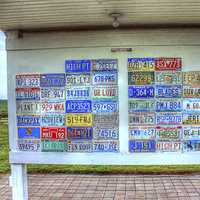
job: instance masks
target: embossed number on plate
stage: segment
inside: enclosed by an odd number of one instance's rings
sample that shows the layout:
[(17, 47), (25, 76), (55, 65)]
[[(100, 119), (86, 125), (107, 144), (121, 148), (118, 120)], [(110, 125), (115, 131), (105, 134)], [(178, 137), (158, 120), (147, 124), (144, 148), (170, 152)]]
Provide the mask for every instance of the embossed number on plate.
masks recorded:
[(129, 86), (128, 89), (128, 94), (129, 98), (154, 98), (154, 87), (152, 86)]
[(156, 103), (156, 112), (172, 112), (170, 111), (175, 112), (182, 111), (182, 100), (180, 99), (175, 99), (171, 98), (173, 99), (167, 99), (157, 100)]
[(128, 84), (131, 85), (145, 85), (154, 84), (154, 72), (128, 72)]
[(36, 139), (27, 139), (29, 140), (23, 139), (19, 139), (18, 142), (18, 149), (21, 151), (31, 151), (33, 152), (40, 151), (40, 140)]
[(99, 72), (95, 71), (97, 72), (93, 72), (92, 81), (93, 85), (111, 85), (115, 84), (113, 85), (117, 84), (118, 80), (117, 71), (97, 71)]
[(97, 101), (93, 101), (92, 104), (93, 110), (92, 108), (94, 114), (95, 113), (103, 113), (107, 112), (108, 113), (117, 112), (118, 110), (118, 103), (117, 101), (105, 100), (95, 100)]
[(41, 74), (40, 81), (40, 86), (43, 87), (65, 87), (65, 74), (59, 73), (61, 74)]
[(178, 142), (173, 141), (175, 142), (171, 141), (157, 141), (157, 149), (158, 151), (167, 152), (173, 152), (180, 151), (181, 149), (181, 142), (177, 141)]
[(42, 140), (41, 143), (42, 152), (63, 152), (67, 151), (67, 142), (66, 140), (62, 141), (64, 140)]
[(117, 141), (100, 140), (99, 140), (97, 140), (93, 142), (93, 151), (96, 152), (119, 152), (119, 142)]
[(129, 73), (131, 71), (154, 71), (155, 67), (155, 59), (153, 58), (128, 58), (128, 69)]
[(176, 140), (180, 139), (182, 130), (182, 129), (181, 125), (179, 128), (179, 126), (175, 127), (176, 126), (170, 127), (166, 126), (164, 127), (157, 127), (156, 130), (156, 138), (162, 140)]
[(67, 127), (67, 136), (68, 140), (81, 140), (79, 139), (91, 140), (93, 137), (93, 128), (91, 127)]
[(91, 68), (91, 61), (89, 60), (65, 60), (65, 72), (90, 72)]
[(42, 102), (41, 105), (41, 109), (42, 113), (57, 113), (64, 114), (65, 112), (65, 102)]
[(168, 113), (157, 113), (156, 116), (156, 124), (160, 125), (177, 124), (181, 124), (182, 122), (182, 114), (180, 113), (174, 113), (170, 112)]
[(183, 139), (188, 140), (200, 140), (200, 126), (187, 126), (183, 127)]
[(40, 74), (17, 74), (16, 77), (16, 87), (19, 88), (36, 87), (40, 87)]
[(155, 152), (156, 150), (156, 141), (154, 140), (129, 140), (129, 152), (133, 153), (134, 152)]
[(171, 72), (169, 71), (166, 72), (164, 71), (160, 72), (155, 72), (155, 80), (156, 84), (161, 84), (159, 85), (166, 84), (182, 84), (182, 72), (176, 71), (178, 72), (172, 71)]
[(69, 100), (84, 100), (88, 99), (86, 100), (90, 99), (90, 87), (68, 87), (70, 88), (66, 88), (66, 99)]
[(106, 86), (104, 87), (93, 87), (92, 91), (92, 95), (93, 99), (117, 99), (118, 97), (118, 88), (115, 86)]
[(29, 101), (25, 102), (27, 101), (17, 101), (16, 104), (16, 113), (19, 114), (25, 115), (28, 114), (40, 114), (40, 104), (39, 102)]
[(196, 112), (200, 112), (200, 100), (198, 99), (184, 99), (183, 102), (183, 110), (185, 111), (194, 112), (192, 111)]
[(156, 88), (156, 97), (159, 98), (181, 98), (182, 94), (182, 86), (180, 85), (157, 85)]
[(66, 113), (88, 113), (92, 112), (92, 104), (91, 100), (67, 100), (66, 103)]
[(65, 115), (63, 114), (49, 114), (45, 115), (42, 115), (41, 118), (41, 126), (64, 126), (65, 124)]
[(80, 113), (78, 114), (67, 114), (66, 117), (66, 126), (76, 126), (74, 127), (79, 126), (77, 127), (84, 126), (82, 127), (92, 126), (92, 114), (90, 113), (84, 114), (86, 113)]
[(66, 74), (66, 86), (89, 86), (91, 81), (90, 73), (81, 74), (77, 73), (79, 74)]
[(183, 86), (183, 97), (188, 98), (200, 98), (200, 87), (195, 87), (187, 86)]
[(132, 114), (129, 114), (129, 126), (140, 125), (140, 124), (147, 125), (153, 125), (155, 122), (155, 114), (153, 113), (136, 113)]
[(73, 141), (69, 143), (68, 146), (68, 151), (71, 152), (88, 152), (88, 153), (93, 151), (93, 145), (91, 141)]
[(63, 88), (41, 88), (41, 100), (64, 100), (65, 98), (65, 89)]
[(140, 139), (138, 140), (150, 139), (154, 139), (155, 137), (156, 129), (153, 127), (149, 127), (143, 126), (145, 127), (130, 127), (129, 130), (129, 139), (131, 140)]
[(200, 86), (200, 71), (191, 71), (187, 72), (183, 72), (183, 85), (198, 86)]
[(196, 125), (194, 124), (200, 124), (200, 113), (183, 113), (183, 124), (190, 124), (188, 125), (192, 124)]
[(98, 59), (96, 60), (92, 60), (92, 70), (101, 71), (108, 71), (117, 70), (118, 68), (118, 63), (117, 59)]
[(40, 88), (16, 88), (16, 100), (40, 100)]
[(66, 128), (64, 127), (42, 127), (41, 130), (41, 138), (44, 139), (58, 140), (62, 140), (66, 139)]
[(96, 127), (92, 130), (94, 130), (94, 138), (98, 140), (115, 140), (119, 138), (119, 130), (118, 128), (114, 128), (113, 126), (113, 128), (107, 127), (103, 128), (105, 127)]
[(128, 103), (128, 107), (129, 105), (128, 109), (130, 109), (127, 111), (132, 112), (145, 112), (150, 111), (148, 112), (155, 111), (155, 101), (153, 100), (129, 100)]
[(17, 119), (17, 126), (40, 126), (40, 116), (28, 115), (30, 116), (21, 115), (20, 117), (18, 114)]

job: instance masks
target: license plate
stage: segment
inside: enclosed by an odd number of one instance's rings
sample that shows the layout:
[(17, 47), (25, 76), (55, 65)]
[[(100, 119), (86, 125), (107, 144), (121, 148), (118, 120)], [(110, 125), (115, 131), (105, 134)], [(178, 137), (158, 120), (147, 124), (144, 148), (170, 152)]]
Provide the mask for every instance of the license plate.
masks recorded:
[(200, 98), (200, 87), (195, 87), (187, 86), (183, 86), (183, 97), (188, 98)]
[(36, 116), (32, 115), (28, 116), (23, 115), (19, 116), (18, 114), (17, 119), (17, 126), (40, 126), (40, 116)]
[(89, 73), (85, 73), (87, 74), (66, 74), (66, 86), (90, 86), (91, 82), (91, 78)]
[(156, 138), (162, 140), (176, 140), (180, 139), (182, 131), (182, 127), (180, 126), (181, 127), (176, 127), (172, 126), (174, 127), (157, 127), (156, 130)]
[(65, 115), (63, 114), (50, 114), (46, 115), (42, 115), (41, 118), (41, 126), (64, 126), (65, 124)]
[(81, 126), (85, 127), (92, 126), (92, 115), (91, 113), (83, 114), (85, 113), (80, 113), (78, 114), (67, 114), (66, 117), (66, 126), (73, 126), (77, 127), (76, 126), (80, 127)]
[(97, 72), (93, 72), (92, 81), (93, 85), (116, 85), (118, 81), (117, 71), (97, 71), (99, 72), (95, 71)]
[(93, 145), (91, 141), (83, 141), (85, 142), (81, 141), (74, 141), (69, 143), (68, 144), (68, 152), (88, 152), (88, 153), (93, 151)]
[(132, 114), (129, 114), (129, 126), (139, 125), (143, 124), (141, 125), (153, 125), (155, 122), (155, 114), (153, 113), (136, 113)]
[(178, 72), (170, 71), (172, 72), (168, 71), (166, 72), (164, 71), (160, 72), (155, 72), (155, 83), (160, 85), (165, 84), (180, 84), (181, 86), (182, 82), (182, 72), (176, 71)]
[(156, 150), (156, 141), (154, 140), (129, 140), (129, 152), (133, 153), (134, 152), (155, 152)]
[(66, 113), (88, 113), (92, 112), (92, 104), (91, 100), (67, 100), (66, 103)]
[(175, 70), (179, 71), (177, 70), (181, 70), (182, 64), (182, 60), (181, 58), (177, 58), (163, 57), (159, 57), (161, 58), (156, 58), (155, 61), (155, 69), (158, 71), (162, 71), (171, 70), (175, 71)]
[(119, 125), (119, 115), (117, 114), (94, 114), (93, 117), (93, 122), (94, 126), (103, 126), (101, 127), (105, 126), (118, 127)]
[(93, 138), (93, 131), (92, 127), (67, 127), (67, 136), (68, 140), (77, 140), (81, 139), (90, 140)]
[(65, 70), (66, 74), (68, 72), (90, 72), (91, 68), (91, 61), (89, 60), (65, 60)]
[(155, 91), (157, 99), (158, 98), (181, 98), (182, 96), (182, 86), (180, 85), (156, 85), (156, 91)]
[(41, 105), (41, 110), (43, 114), (46, 113), (57, 113), (64, 114), (65, 112), (65, 102), (42, 102)]
[(154, 84), (154, 72), (128, 72), (128, 84), (131, 85), (149, 85)]
[(29, 87), (33, 88), (36, 87), (40, 87), (40, 74), (17, 74), (16, 77), (16, 87), (19, 88), (25, 88)]
[(156, 116), (156, 124), (160, 125), (177, 124), (182, 124), (182, 114), (180, 113), (157, 113)]
[(68, 87), (70, 88), (66, 88), (66, 99), (69, 100), (86, 100), (90, 99), (90, 87)]
[(40, 88), (16, 88), (16, 100), (40, 100)]
[(98, 59), (96, 60), (92, 60), (92, 70), (97, 71), (108, 71), (117, 70), (118, 68), (118, 60), (116, 59)]
[(64, 127), (42, 127), (41, 130), (41, 138), (43, 139), (58, 140), (62, 140), (66, 139), (66, 128)]
[(200, 124), (200, 113), (183, 113), (183, 124), (190, 124), (188, 125), (193, 124)]
[(154, 98), (154, 92), (155, 88), (152, 86), (128, 86), (128, 97), (131, 98)]
[(28, 114), (40, 114), (40, 102), (29, 101), (27, 102), (21, 101), (17, 101), (16, 104), (16, 113), (19, 114), (25, 115)]
[(114, 128), (113, 126), (113, 128), (105, 127), (106, 128), (100, 127), (96, 127), (92, 130), (94, 130), (94, 138), (98, 140), (115, 140), (119, 139), (119, 130), (118, 128)]
[(187, 152), (192, 151), (200, 151), (200, 140), (186, 140), (188, 141), (184, 141), (183, 144), (183, 150), (185, 151), (189, 151)]
[(40, 86), (43, 87), (65, 87), (65, 74), (59, 73), (61, 74), (41, 74), (40, 81)]
[(41, 100), (64, 100), (65, 98), (65, 89), (63, 88), (41, 88)]
[(66, 152), (68, 148), (67, 147), (67, 141), (59, 140), (42, 140), (41, 143), (42, 152)]
[(149, 127), (143, 126), (145, 127), (130, 127), (129, 130), (129, 139), (132, 140), (139, 140), (154, 139), (155, 137), (156, 129), (153, 127)]
[(156, 112), (177, 112), (182, 111), (182, 100), (180, 99), (164, 99), (160, 100), (157, 100), (156, 103)]
[(200, 140), (200, 126), (187, 126), (183, 127), (183, 139), (188, 140)]
[(129, 100), (128, 103), (128, 111), (131, 112), (148, 112), (155, 111), (155, 101), (153, 100)]
[(154, 71), (155, 67), (155, 59), (153, 58), (128, 58), (128, 69), (129, 73), (131, 71)]
[(183, 109), (184, 111), (188, 111), (193, 112), (193, 111), (198, 112), (200, 111), (200, 100), (198, 99), (184, 99), (183, 102)]
[(183, 85), (198, 86), (200, 85), (200, 72), (198, 71), (191, 71), (189, 72), (183, 72)]
[(33, 139), (40, 139), (40, 128), (38, 127), (18, 127), (18, 138)]
[(23, 139), (19, 139), (18, 142), (18, 149), (21, 151), (30, 151), (35, 152), (40, 151), (40, 140), (30, 139), (27, 140)]
[(114, 86), (106, 86), (104, 87), (93, 87), (92, 91), (92, 95), (93, 99), (117, 99), (118, 97), (118, 87)]
[(117, 101), (113, 101), (99, 100), (95, 100), (97, 101), (93, 101), (92, 106), (93, 113), (108, 113), (117, 112), (118, 110), (118, 103)]
[(181, 150), (181, 142), (177, 141), (178, 142), (168, 141), (157, 141), (157, 149), (158, 151), (167, 152), (176, 152)]
[(96, 140), (98, 141), (94, 141), (93, 144), (93, 151), (96, 152), (119, 152), (119, 141), (102, 141)]

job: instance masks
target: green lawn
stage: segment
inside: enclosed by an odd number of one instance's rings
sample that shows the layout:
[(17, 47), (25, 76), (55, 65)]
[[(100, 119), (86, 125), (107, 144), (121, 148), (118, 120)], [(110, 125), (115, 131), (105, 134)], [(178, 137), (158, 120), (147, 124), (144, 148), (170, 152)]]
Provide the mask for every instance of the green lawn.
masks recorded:
[[(31, 173), (86, 173), (90, 173), (113, 174), (120, 174), (118, 173), (131, 174), (135, 173), (138, 174), (153, 174), (151, 173), (157, 174), (188, 173), (193, 173), (200, 172), (200, 165), (175, 165), (167, 166), (169, 165), (163, 166), (113, 166), (81, 165), (28, 165), (28, 172)], [(2, 123), (2, 118), (0, 114), (0, 173), (9, 173), (10, 169), (8, 161), (8, 153), (9, 149), (8, 144), (8, 131), (7, 124), (5, 120), (4, 119)], [(0, 101), (1, 112), (2, 110), (6, 111), (7, 106), (5, 100), (3, 103)]]

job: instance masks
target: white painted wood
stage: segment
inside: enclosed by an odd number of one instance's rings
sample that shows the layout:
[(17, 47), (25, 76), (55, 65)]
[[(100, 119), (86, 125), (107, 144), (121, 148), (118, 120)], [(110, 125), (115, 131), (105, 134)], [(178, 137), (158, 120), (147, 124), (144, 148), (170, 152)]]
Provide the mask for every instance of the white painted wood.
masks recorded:
[(27, 172), (26, 165), (22, 164), (11, 164), (11, 170), (12, 192), (12, 200), (28, 200), (28, 189), (27, 176)]

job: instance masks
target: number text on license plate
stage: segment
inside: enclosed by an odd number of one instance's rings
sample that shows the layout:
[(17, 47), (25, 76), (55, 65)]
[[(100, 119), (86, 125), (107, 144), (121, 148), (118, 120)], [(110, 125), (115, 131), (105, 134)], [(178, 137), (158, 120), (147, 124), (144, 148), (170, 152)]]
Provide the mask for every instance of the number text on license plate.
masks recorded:
[(118, 68), (118, 63), (117, 59), (98, 59), (96, 60), (92, 60), (92, 70), (99, 71), (108, 71), (117, 70)]
[(180, 99), (163, 99), (161, 100), (157, 100), (156, 103), (156, 112), (171, 112), (169, 111), (175, 112), (182, 111), (182, 100)]
[(129, 100), (128, 103), (128, 107), (129, 105), (128, 110), (130, 112), (145, 112), (149, 111), (147, 112), (155, 111), (155, 101), (153, 100)]
[(188, 140), (200, 140), (200, 126), (187, 126), (183, 127), (183, 139)]
[(40, 74), (17, 74), (16, 77), (16, 86), (17, 88), (32, 87), (40, 87)]
[(172, 72), (168, 71), (166, 72), (164, 71), (160, 72), (155, 72), (155, 80), (156, 84), (161, 84), (159, 85), (166, 84), (182, 84), (182, 72), (176, 71), (178, 72), (170, 71)]
[(119, 142), (117, 141), (102, 141), (96, 140), (98, 141), (94, 141), (93, 144), (93, 151), (96, 152), (119, 152)]
[(44, 139), (58, 140), (62, 140), (66, 139), (66, 128), (64, 127), (42, 127), (41, 130), (41, 138)]
[(22, 101), (17, 101), (16, 104), (16, 113), (19, 114), (25, 115), (28, 114), (40, 114), (40, 104), (39, 102), (29, 101), (28, 102)]
[(90, 140), (93, 138), (93, 128), (91, 127), (67, 127), (67, 136), (68, 140), (77, 140), (81, 139)]
[(128, 94), (129, 98), (154, 98), (154, 87), (152, 86), (128, 86)]
[(118, 88), (116, 86), (110, 87), (112, 86), (108, 87), (110, 86), (106, 86), (104, 87), (93, 87), (92, 91), (92, 95), (93, 99), (117, 99), (118, 97)]
[(183, 124), (200, 124), (200, 113), (183, 113)]
[(68, 146), (68, 151), (71, 152), (92, 152), (93, 150), (93, 145), (91, 141), (73, 141), (69, 143)]
[(17, 88), (16, 91), (16, 100), (40, 100), (40, 88)]
[(66, 113), (88, 113), (92, 112), (92, 104), (91, 100), (67, 100), (66, 103)]
[(76, 126), (74, 127), (79, 126), (77, 127), (84, 126), (82, 127), (92, 126), (92, 115), (91, 113), (83, 114), (85, 113), (80, 113), (78, 114), (67, 114), (66, 117), (66, 126), (74, 126), (72, 127)]
[(198, 71), (191, 71), (189, 72), (183, 72), (183, 85), (198, 86), (200, 85), (200, 72)]
[(180, 85), (157, 85), (156, 88), (156, 97), (159, 98), (181, 98), (182, 96), (182, 86)]
[(64, 100), (65, 98), (65, 89), (63, 88), (41, 88), (41, 100)]
[(32, 152), (40, 151), (40, 140), (36, 139), (27, 139), (29, 140), (23, 139), (19, 139), (18, 142), (18, 149), (21, 151), (34, 151)]
[(41, 109), (42, 113), (58, 113), (62, 114), (60, 113), (64, 114), (65, 112), (65, 102), (42, 102), (41, 105)]
[(91, 68), (91, 61), (89, 60), (65, 60), (65, 70), (66, 74), (68, 72), (90, 72)]
[(155, 122), (155, 114), (153, 113), (136, 113), (132, 114), (129, 114), (129, 126), (140, 125), (140, 124), (147, 125), (153, 125)]
[(66, 99), (69, 100), (83, 100), (90, 99), (90, 87), (68, 87), (70, 88), (66, 88)]
[(181, 126), (179, 127), (157, 127), (156, 130), (156, 138), (162, 140), (178, 140), (180, 138), (182, 130)]
[(97, 113), (110, 112), (110, 113), (113, 112), (117, 112), (118, 110), (118, 103), (117, 101), (107, 100), (97, 100), (92, 102), (92, 107), (93, 113)]
[(106, 128), (100, 127), (96, 127), (92, 130), (94, 130), (94, 138), (98, 140), (114, 140), (119, 138), (119, 130), (118, 128), (114, 128), (104, 127)]
[(29, 116), (21, 115), (22, 116), (18, 115), (17, 118), (17, 126), (40, 126), (40, 116), (36, 116), (32, 115)]
[(65, 87), (65, 74), (61, 74), (63, 73), (59, 74), (41, 74), (40, 81), (40, 86), (43, 87)]
[(129, 130), (129, 139), (131, 140), (140, 139), (138, 140), (149, 139), (154, 139), (155, 137), (156, 129), (153, 127), (149, 127), (143, 126), (145, 127), (130, 127)]
[(154, 71), (155, 67), (155, 59), (153, 58), (128, 58), (128, 69), (129, 73), (131, 71)]
[(89, 86), (91, 82), (90, 78), (91, 80), (91, 78), (89, 73), (85, 73), (87, 74), (66, 74), (66, 85), (69, 86)]
[(154, 72), (128, 72), (128, 84), (131, 85), (145, 85), (154, 84)]
[(195, 87), (187, 86), (183, 86), (183, 97), (186, 98), (200, 98), (200, 87)]
[(42, 115), (41, 118), (41, 126), (64, 126), (65, 124), (65, 115), (63, 114), (49, 114), (45, 115)]
[(97, 71), (93, 73), (92, 81), (93, 85), (100, 85), (98, 84), (105, 85), (111, 85), (115, 84), (113, 85), (117, 84), (118, 80), (117, 71), (98, 71), (97, 73)]
[(183, 109), (184, 111), (188, 111), (193, 112), (193, 111), (198, 112), (200, 112), (200, 100), (198, 99), (184, 99), (183, 102)]
[(157, 141), (157, 150), (160, 151), (165, 152), (169, 152), (180, 151), (181, 149), (181, 142), (177, 141), (178, 142), (168, 141)]
[(67, 151), (67, 141), (65, 140), (42, 140), (41, 143), (42, 152), (63, 152)]
[(129, 152), (133, 153), (134, 152), (155, 152), (156, 150), (156, 141), (154, 140), (129, 140)]
[(181, 124), (182, 122), (182, 114), (180, 113), (173, 113), (169, 112), (171, 113), (157, 113), (156, 116), (156, 124), (160, 125), (175, 124)]

